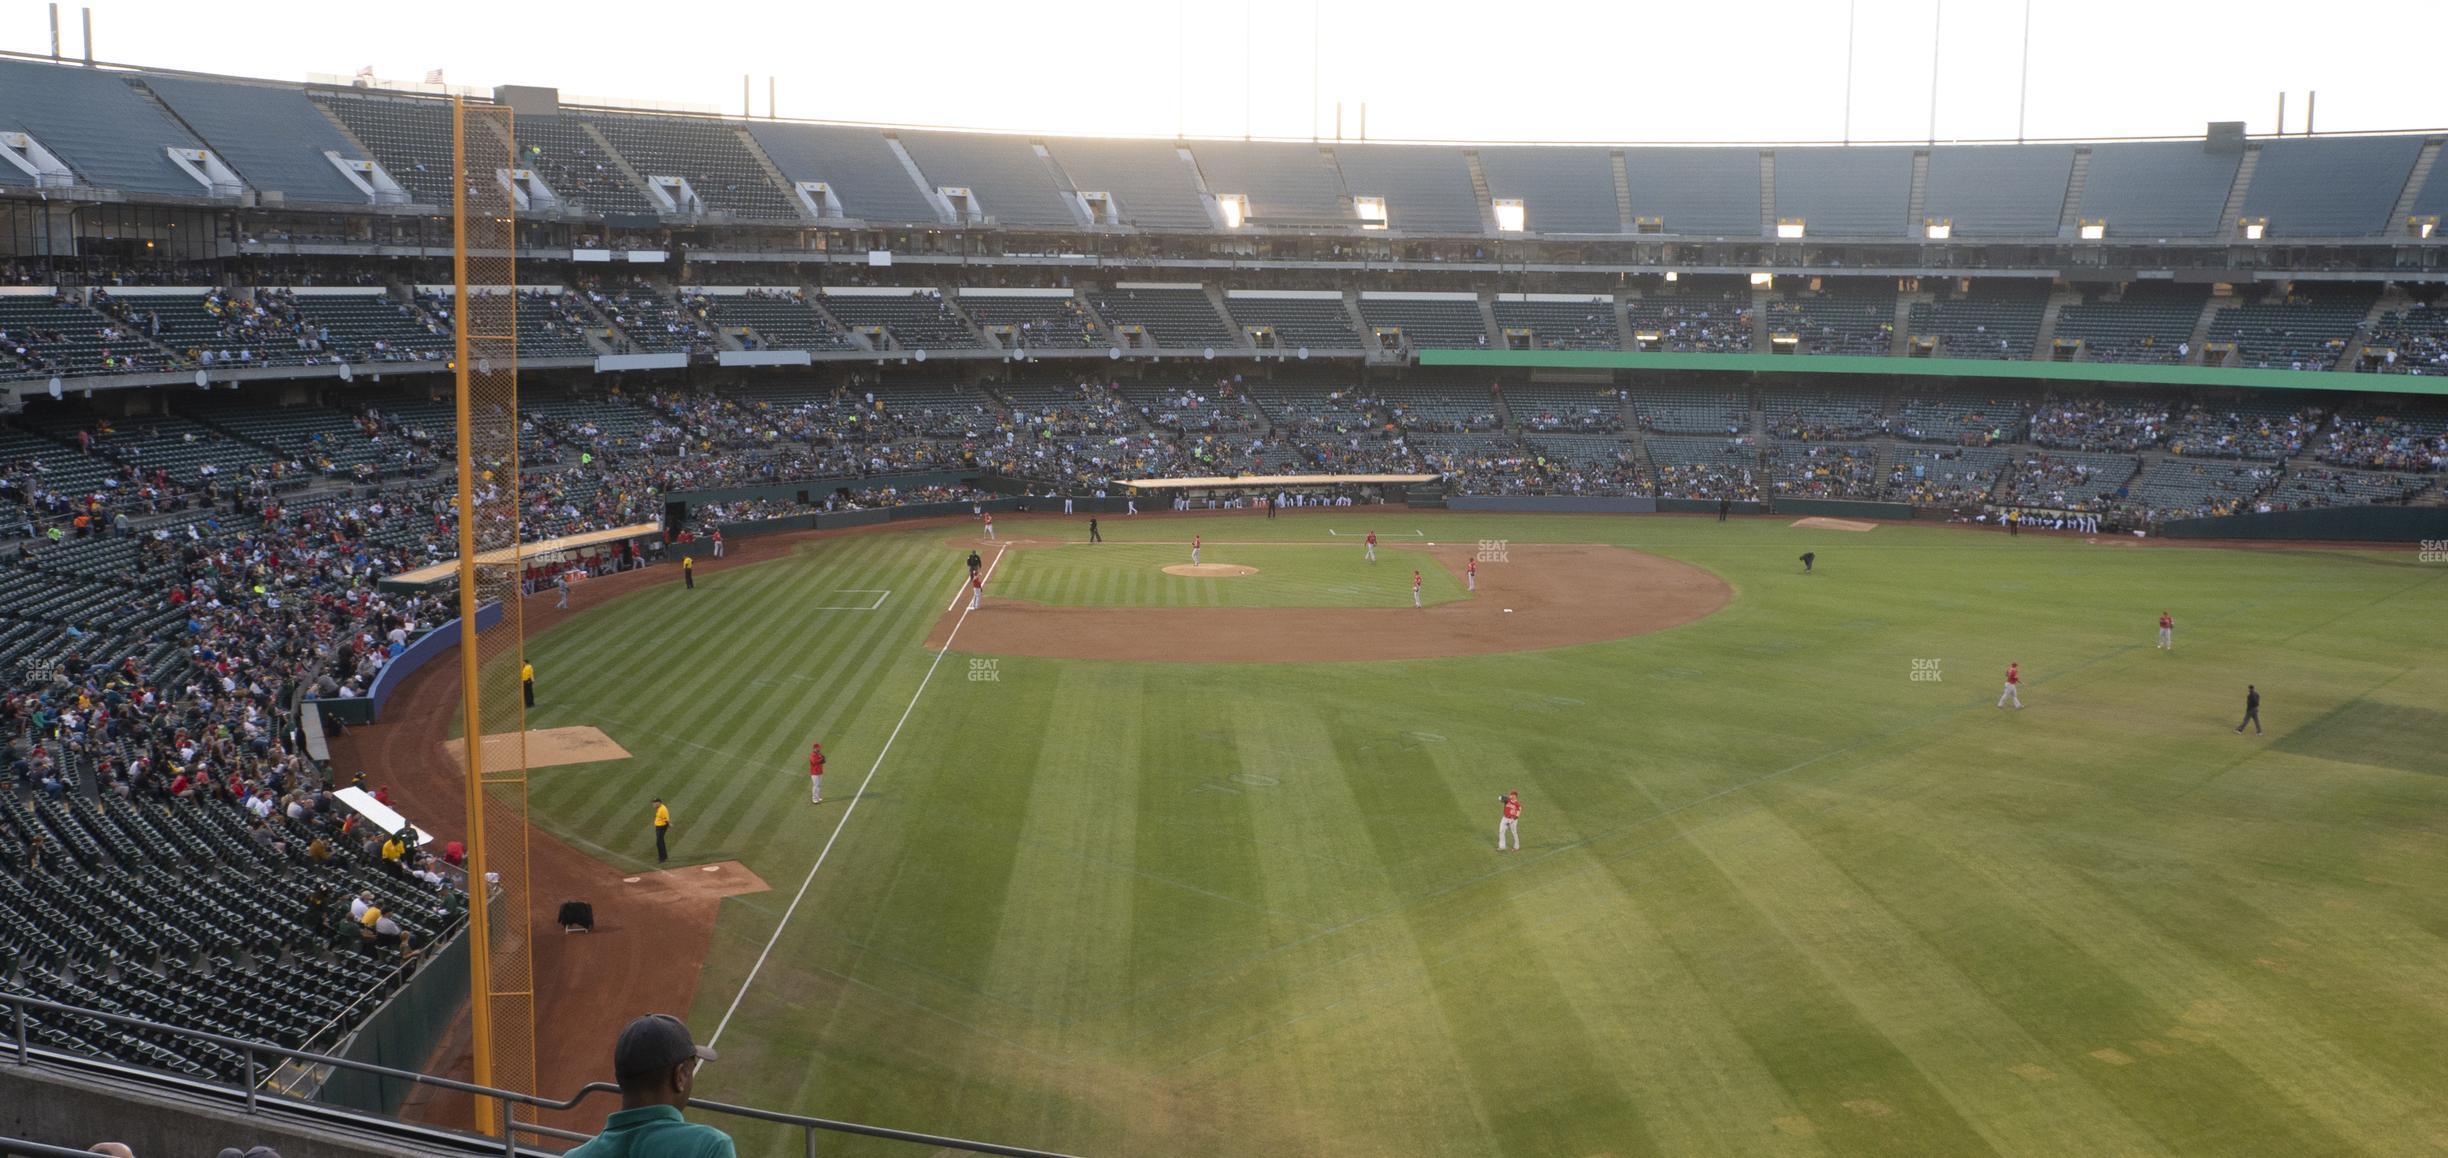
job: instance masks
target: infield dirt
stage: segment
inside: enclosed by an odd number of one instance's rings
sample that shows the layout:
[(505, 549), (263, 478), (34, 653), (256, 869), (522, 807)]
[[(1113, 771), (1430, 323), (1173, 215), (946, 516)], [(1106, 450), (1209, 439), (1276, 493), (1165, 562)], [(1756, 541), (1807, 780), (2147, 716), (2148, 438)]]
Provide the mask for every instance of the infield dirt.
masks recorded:
[[(1482, 564), (1474, 596), (1421, 609), (1402, 604), (1380, 608), (1209, 608), (1053, 606), (989, 597), (979, 612), (947, 611), (931, 631), (926, 646), (940, 650), (960, 623), (959, 651), (1090, 660), (1230, 662), (1323, 662), (1416, 659), (1548, 649), (1647, 634), (1695, 621), (1721, 608), (1731, 598), (1731, 589), (1714, 574), (1692, 565), (1615, 546), (1578, 544), (1512, 544), (1505, 561)], [(1384, 547), (1391, 558), (1422, 554), (1458, 577), (1478, 551), (1474, 545)]]

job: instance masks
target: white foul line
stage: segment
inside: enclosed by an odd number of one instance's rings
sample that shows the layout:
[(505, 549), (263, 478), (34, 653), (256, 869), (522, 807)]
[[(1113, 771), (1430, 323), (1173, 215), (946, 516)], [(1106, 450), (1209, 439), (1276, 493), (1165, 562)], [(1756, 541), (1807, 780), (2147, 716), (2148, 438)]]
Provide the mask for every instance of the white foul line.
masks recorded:
[[(964, 609), (928, 668), (912, 698), (879, 752), (874, 763), (855, 792), (799, 888), (706, 1044), (710, 1049), (718, 1042), (821, 868), (911, 715), (970, 612)], [(988, 578), (1005, 549), (998, 545), (997, 554), (984, 570)], [(961, 586), (967, 590), (965, 578)]]
[(878, 597), (870, 604), (865, 606), (849, 605), (828, 605), (804, 608), (811, 611), (871, 611), (880, 609), (891, 594), (890, 589), (839, 589), (835, 594), (874, 594)]

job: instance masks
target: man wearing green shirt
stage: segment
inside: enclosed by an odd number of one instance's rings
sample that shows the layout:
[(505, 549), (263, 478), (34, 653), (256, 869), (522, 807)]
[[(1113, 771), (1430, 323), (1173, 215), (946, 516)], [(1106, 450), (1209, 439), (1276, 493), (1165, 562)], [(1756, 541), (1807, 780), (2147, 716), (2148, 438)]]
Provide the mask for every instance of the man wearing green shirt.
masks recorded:
[(567, 1158), (735, 1158), (734, 1144), (728, 1135), (712, 1127), (685, 1122), (680, 1111), (688, 1102), (697, 1062), (716, 1058), (713, 1050), (697, 1046), (685, 1025), (670, 1015), (656, 1014), (636, 1019), (625, 1028), (616, 1044), (613, 1062), (623, 1108), (609, 1115), (598, 1137), (568, 1152)]

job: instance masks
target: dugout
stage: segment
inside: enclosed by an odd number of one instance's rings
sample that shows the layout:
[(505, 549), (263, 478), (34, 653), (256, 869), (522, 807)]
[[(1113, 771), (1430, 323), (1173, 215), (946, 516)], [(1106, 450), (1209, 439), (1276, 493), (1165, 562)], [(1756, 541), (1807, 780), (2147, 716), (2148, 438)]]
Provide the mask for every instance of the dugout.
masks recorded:
[(1152, 500), (1170, 507), (1179, 499), (1204, 509), (1259, 506), (1266, 497), (1283, 494), (1311, 497), (1352, 497), (1356, 503), (1408, 504), (1417, 492), (1443, 503), (1439, 474), (1363, 474), (1305, 475), (1259, 475), (1135, 480), (1122, 485), (1143, 504)]

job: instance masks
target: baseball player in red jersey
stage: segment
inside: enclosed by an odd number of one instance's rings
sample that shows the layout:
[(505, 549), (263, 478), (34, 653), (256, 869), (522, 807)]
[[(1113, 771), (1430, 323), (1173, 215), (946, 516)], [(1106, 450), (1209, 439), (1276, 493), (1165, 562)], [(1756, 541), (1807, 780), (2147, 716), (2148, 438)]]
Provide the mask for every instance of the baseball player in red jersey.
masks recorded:
[(969, 607), (970, 611), (979, 610), (981, 605), (983, 582), (982, 575), (972, 575), (970, 581), (971, 595)]
[(821, 785), (826, 759), (821, 747), (821, 742), (815, 742), (809, 758), (809, 773), (811, 780), (811, 804), (822, 804)]
[(985, 538), (991, 540), (996, 538), (992, 514), (987, 512), (983, 516), (983, 530)]
[(1510, 837), (1511, 851), (1519, 851), (1520, 845), (1517, 825), (1522, 810), (1517, 791), (1509, 791), (1500, 798), (1502, 813), (1500, 821), (1498, 847), (1499, 853), (1507, 851), (1507, 841)]
[(1466, 565), (1466, 589), (1475, 593), (1476, 561), (1474, 556)]
[(2172, 651), (2173, 620), (2169, 613), (2163, 611), (2159, 619), (2159, 637), (2158, 648)]
[(1194, 566), (1199, 564), (1203, 537), (1194, 533), (1191, 555)]
[(1414, 570), (1412, 591), (1415, 608), (1423, 607), (1421, 594), (1422, 578), (1420, 571)]
[(1365, 561), (1376, 562), (1376, 550), (1377, 538), (1373, 530), (1367, 533), (1365, 541)]
[(2020, 702), (2018, 691), (2020, 680), (2018, 663), (2011, 662), (2005, 674), (2004, 688), (1997, 705), (2001, 709), (2006, 707), (2010, 701), (2016, 709), (2020, 710), (2023, 706)]

